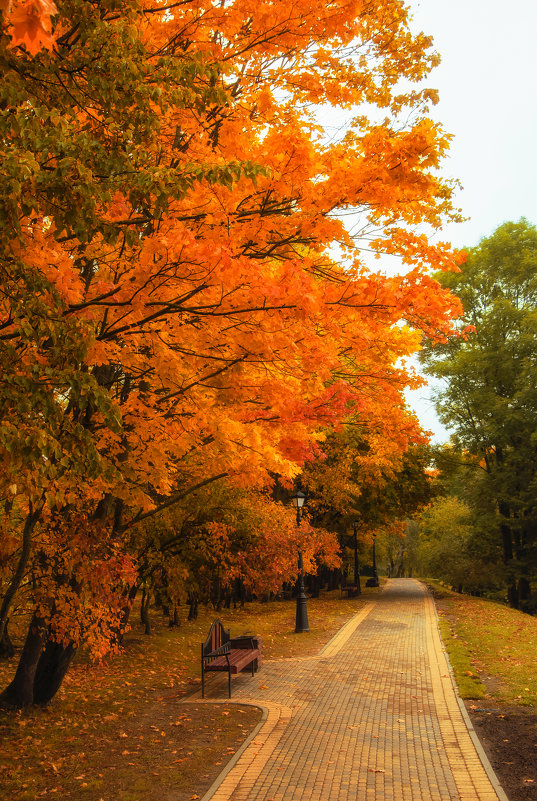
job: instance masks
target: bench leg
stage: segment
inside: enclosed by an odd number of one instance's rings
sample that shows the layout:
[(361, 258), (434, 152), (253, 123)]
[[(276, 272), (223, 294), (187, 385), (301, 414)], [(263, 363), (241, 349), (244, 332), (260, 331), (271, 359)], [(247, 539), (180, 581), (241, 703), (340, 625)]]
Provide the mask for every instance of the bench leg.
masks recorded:
[(228, 697), (231, 698), (231, 669), (228, 669)]
[(202, 665), (201, 675), (202, 685), (202, 700), (204, 697), (204, 687), (205, 683), (204, 674), (203, 662)]

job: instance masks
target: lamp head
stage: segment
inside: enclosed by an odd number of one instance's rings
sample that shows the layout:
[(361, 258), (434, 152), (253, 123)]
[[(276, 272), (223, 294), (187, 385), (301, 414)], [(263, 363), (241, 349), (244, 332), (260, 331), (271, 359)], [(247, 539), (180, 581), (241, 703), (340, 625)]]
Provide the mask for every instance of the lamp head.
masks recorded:
[(305, 500), (305, 494), (298, 490), (292, 498), (293, 505), (298, 509), (302, 508), (304, 504)]

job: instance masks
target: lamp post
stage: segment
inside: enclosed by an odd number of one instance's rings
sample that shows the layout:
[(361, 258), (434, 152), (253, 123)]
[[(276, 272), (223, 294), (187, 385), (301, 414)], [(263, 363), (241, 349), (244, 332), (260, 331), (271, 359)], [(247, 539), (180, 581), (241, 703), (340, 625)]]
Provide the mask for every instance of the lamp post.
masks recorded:
[(375, 583), (371, 586), (379, 586), (379, 582), (376, 564), (376, 550), (375, 545), (376, 537), (376, 533), (373, 533), (373, 577)]
[(355, 520), (353, 523), (354, 543), (354, 582), (356, 589), (357, 594), (361, 594), (360, 578), (358, 562), (357, 537), (357, 533), (358, 521)]
[[(297, 588), (296, 611), (296, 622), (295, 633), (309, 632), (309, 627), (304, 583), (303, 564), (303, 558), (301, 549), (299, 549), (298, 556), (298, 573)], [(301, 510), (304, 504), (305, 498), (304, 493), (298, 491), (293, 497), (293, 504), (296, 509), (296, 515), (297, 527), (300, 527), (301, 515)]]

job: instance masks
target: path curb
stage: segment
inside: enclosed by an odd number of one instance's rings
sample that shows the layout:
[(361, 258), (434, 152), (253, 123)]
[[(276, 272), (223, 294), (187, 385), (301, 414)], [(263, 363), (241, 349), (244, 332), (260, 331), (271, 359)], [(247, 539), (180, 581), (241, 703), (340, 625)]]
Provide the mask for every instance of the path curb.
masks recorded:
[[(494, 789), (498, 796), (499, 801), (510, 801), (502, 787), (483, 746), (475, 730), (463, 700), (459, 694), (454, 672), (446, 649), (443, 642), (440, 634), (440, 638), (448, 667), (454, 693), (462, 715), (477, 753), (483, 765), (483, 767)], [(439, 617), (434, 598), (427, 585), (423, 584), (422, 585), (431, 598), (436, 617), (437, 626), (440, 633), (439, 620)]]

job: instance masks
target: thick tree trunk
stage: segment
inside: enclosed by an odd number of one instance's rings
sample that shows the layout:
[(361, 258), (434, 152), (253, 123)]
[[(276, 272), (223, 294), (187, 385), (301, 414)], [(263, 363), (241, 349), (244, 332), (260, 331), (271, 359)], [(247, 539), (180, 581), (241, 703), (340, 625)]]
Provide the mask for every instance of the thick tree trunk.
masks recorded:
[(77, 649), (71, 642), (66, 646), (49, 639), (38, 661), (34, 681), (34, 703), (44, 705), (50, 702), (60, 687), (72, 661)]
[(0, 705), (22, 708), (34, 704), (34, 681), (37, 667), (48, 631), (48, 627), (43, 619), (34, 615), (30, 624), (28, 633), (14, 678), (8, 686), (0, 695)]

